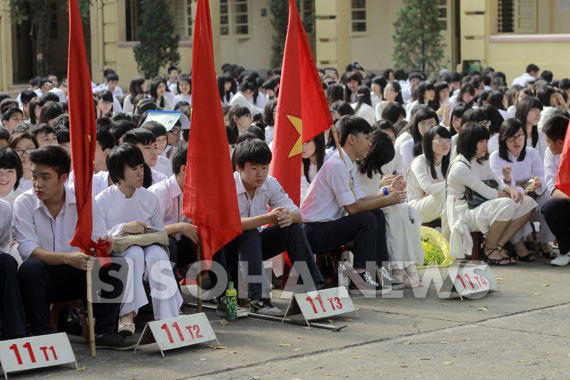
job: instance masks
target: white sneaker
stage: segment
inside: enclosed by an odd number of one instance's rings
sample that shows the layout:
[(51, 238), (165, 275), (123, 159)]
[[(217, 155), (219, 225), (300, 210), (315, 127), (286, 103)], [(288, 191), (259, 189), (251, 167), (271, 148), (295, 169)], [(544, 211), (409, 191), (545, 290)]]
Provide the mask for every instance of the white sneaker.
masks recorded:
[(552, 265), (556, 266), (560, 266), (560, 267), (568, 265), (570, 262), (570, 255), (566, 254), (567, 255), (560, 255), (555, 259), (554, 259), (549, 263)]

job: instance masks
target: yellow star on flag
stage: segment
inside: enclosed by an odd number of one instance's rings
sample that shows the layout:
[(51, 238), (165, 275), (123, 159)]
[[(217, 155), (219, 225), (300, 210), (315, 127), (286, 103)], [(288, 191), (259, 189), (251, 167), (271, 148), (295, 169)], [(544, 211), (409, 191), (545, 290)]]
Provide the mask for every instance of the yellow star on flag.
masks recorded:
[(299, 137), (297, 141), (290, 152), (288, 158), (290, 158), (294, 156), (302, 153), (302, 120), (299, 118), (289, 115), (287, 115), (287, 117), (291, 122), (299, 134)]

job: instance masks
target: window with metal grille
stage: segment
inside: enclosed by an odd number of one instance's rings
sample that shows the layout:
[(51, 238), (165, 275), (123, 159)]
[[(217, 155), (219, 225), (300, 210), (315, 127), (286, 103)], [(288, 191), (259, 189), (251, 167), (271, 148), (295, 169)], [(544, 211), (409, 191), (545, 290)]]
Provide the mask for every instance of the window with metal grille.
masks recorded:
[(537, 33), (537, 22), (536, 18), (537, 12), (537, 0), (498, 0), (498, 32), (504, 34), (512, 33), (523, 34)]
[(367, 19), (366, 4), (366, 0), (351, 0), (351, 31), (354, 33), (365, 33), (367, 30)]
[(220, 31), (222, 36), (229, 36), (233, 35), (240, 36), (246, 36), (250, 34), (249, 21), (249, 0), (220, 0)]
[(176, 31), (180, 36), (181, 40), (187, 40), (191, 39), (192, 35), (192, 0), (175, 0), (175, 23)]

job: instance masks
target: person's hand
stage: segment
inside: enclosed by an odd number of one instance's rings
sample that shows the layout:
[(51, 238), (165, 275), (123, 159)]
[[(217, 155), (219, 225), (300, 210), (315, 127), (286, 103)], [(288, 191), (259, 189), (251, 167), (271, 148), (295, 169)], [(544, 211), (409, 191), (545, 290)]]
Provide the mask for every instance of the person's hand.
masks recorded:
[(199, 240), (198, 227), (195, 225), (188, 223), (181, 222), (179, 225), (181, 231), (183, 235), (190, 239), (190, 240), (196, 244), (198, 244)]
[(389, 195), (385, 197), (389, 202), (389, 205), (393, 205), (403, 203), (406, 199), (406, 192), (404, 191), (394, 191), (389, 193)]
[(134, 221), (132, 222), (126, 223), (122, 231), (122, 232), (126, 233), (135, 234), (141, 234), (145, 232), (147, 228), (146, 224), (139, 221)]
[(510, 195), (511, 195), (511, 199), (516, 203), (518, 203), (522, 202), (523, 198), (523, 194), (514, 188), (511, 188)]
[[(111, 254), (113, 250), (114, 245), (114, 241), (113, 237), (107, 234), (102, 238), (101, 237), (97, 237), (97, 243), (103, 242), (105, 241), (109, 242), (109, 246), (107, 247), (106, 248), (106, 252), (109, 254)], [(91, 252), (93, 253), (93, 256), (96, 256), (95, 249), (96, 248), (91, 248)]]
[(444, 117), (442, 121), (443, 124), (447, 126), (451, 125), (450, 124), (450, 115), (451, 103), (449, 103), (444, 106), (443, 117), (444, 115)]
[(289, 210), (285, 209), (284, 209), (279, 213), (278, 218), (278, 222), (281, 228), (289, 227), (292, 223), (292, 215)]
[(396, 176), (393, 174), (389, 173), (385, 175), (384, 175), (381, 180), (379, 185), (379, 189), (385, 186), (387, 187), (391, 184), (393, 180)]
[(390, 193), (394, 191), (404, 191), (406, 187), (406, 183), (403, 179), (403, 175), (399, 173), (399, 175), (395, 177), (392, 181), (391, 185), (387, 188)]
[(565, 102), (564, 98), (561, 93), (556, 93), (557, 98), (559, 105), (560, 108), (566, 110), (570, 110), (570, 109), (569, 105)]
[(533, 182), (531, 185), (531, 191), (536, 191), (542, 187), (542, 185), (541, 181), (539, 177), (534, 177)]
[(88, 262), (91, 257), (80, 251), (65, 253), (64, 263), (73, 267), (77, 269), (84, 270), (88, 270)]
[(508, 166), (503, 166), (502, 171), (504, 182), (510, 183), (512, 180), (511, 171), (512, 173), (512, 166), (510, 165), (506, 165)]
[(281, 213), (281, 212), (285, 210), (282, 206), (275, 208), (268, 214), (271, 220), (271, 223), (275, 224), (279, 224), (279, 217)]

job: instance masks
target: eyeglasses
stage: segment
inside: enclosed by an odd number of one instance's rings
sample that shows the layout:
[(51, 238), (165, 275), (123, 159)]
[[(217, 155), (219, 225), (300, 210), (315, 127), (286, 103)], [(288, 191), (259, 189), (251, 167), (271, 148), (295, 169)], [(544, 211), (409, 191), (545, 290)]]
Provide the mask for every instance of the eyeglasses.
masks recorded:
[(437, 126), (438, 124), (430, 122), (419, 122), (418, 125), (425, 128), (431, 128)]
[(396, 92), (394, 89), (390, 88), (385, 88), (385, 91), (388, 92)]
[(524, 134), (520, 134), (506, 139), (507, 142), (512, 143), (516, 141), (523, 141), (525, 137), (525, 135)]
[(19, 156), (23, 156), (25, 154), (29, 155), (31, 152), (35, 150), (36, 149), (30, 148), (29, 149), (21, 150), (15, 150), (15, 151)]
[(176, 135), (180, 134), (181, 130), (177, 129), (173, 130), (168, 131), (168, 132), (173, 134)]
[(452, 139), (451, 141), (451, 139), (436, 139), (438, 140), (433, 140), (433, 143), (435, 143), (439, 145), (450, 144), (451, 144)]

